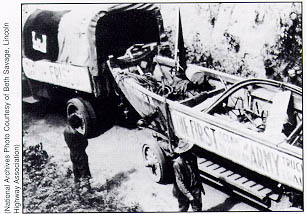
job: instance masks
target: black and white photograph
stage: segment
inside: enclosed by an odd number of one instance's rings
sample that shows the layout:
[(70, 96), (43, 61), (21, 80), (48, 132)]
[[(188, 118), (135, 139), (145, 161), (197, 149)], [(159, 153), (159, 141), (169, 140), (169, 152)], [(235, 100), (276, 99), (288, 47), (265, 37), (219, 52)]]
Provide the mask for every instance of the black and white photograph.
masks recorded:
[[(2, 166), (3, 213), (87, 213), (126, 212), (130, 213), (167, 212), (266, 212), (281, 211), (304, 212), (303, 127), (303, 54), (302, 21), (303, 13), (301, 1), (272, 2), (114, 2), (23, 2), (19, 3), (19, 29), (13, 28), (13, 23), (2, 19), (2, 94), (1, 98), (2, 124)], [(14, 111), (18, 111), (21, 117), (17, 118)]]

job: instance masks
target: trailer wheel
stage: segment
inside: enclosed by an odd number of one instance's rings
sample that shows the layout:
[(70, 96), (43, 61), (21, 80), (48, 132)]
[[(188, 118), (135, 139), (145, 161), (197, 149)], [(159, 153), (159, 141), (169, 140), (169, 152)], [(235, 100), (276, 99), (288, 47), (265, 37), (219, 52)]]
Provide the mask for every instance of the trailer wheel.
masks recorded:
[(80, 117), (82, 121), (82, 125), (80, 128), (76, 129), (76, 131), (88, 138), (92, 137), (94, 135), (95, 131), (96, 119), (96, 115), (94, 110), (91, 104), (87, 101), (82, 98), (78, 97), (79, 98), (74, 98), (69, 100), (67, 103), (67, 117), (68, 117), (73, 114), (75, 114)]
[(166, 158), (162, 150), (158, 145), (157, 143), (144, 143), (142, 147), (142, 152), (144, 164), (150, 176), (155, 182), (163, 184), (166, 183), (167, 179), (167, 169), (168, 167)]

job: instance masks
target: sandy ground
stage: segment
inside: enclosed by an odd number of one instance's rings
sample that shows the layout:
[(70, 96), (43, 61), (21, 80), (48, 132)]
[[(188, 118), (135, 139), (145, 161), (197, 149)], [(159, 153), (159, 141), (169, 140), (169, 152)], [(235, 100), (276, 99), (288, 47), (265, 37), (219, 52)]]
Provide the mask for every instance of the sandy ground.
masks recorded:
[[(153, 140), (149, 131), (145, 130), (129, 129), (117, 126), (115, 126), (103, 134), (95, 138), (89, 140), (89, 144), (87, 151), (91, 172), (93, 177), (92, 182), (93, 187), (102, 185), (106, 182), (113, 181), (116, 183), (125, 204), (130, 206), (137, 202), (144, 212), (169, 211), (177, 211), (177, 201), (172, 195), (172, 184), (165, 185), (157, 184), (151, 180), (142, 164), (142, 158), (141, 149), (142, 143), (149, 140)], [(55, 113), (59, 109), (50, 109), (47, 114), (40, 115), (33, 106), (25, 106), (23, 114), (24, 136), (23, 140), (24, 144), (28, 146), (42, 142), (45, 149), (48, 153), (59, 166), (59, 170), (66, 172), (67, 168), (72, 166), (69, 157), (69, 150), (64, 141), (63, 135), (63, 131), (65, 124), (65, 118), (64, 114)], [(204, 183), (206, 194), (203, 198), (203, 211), (257, 211), (258, 209), (235, 198), (226, 194), (215, 188)]]

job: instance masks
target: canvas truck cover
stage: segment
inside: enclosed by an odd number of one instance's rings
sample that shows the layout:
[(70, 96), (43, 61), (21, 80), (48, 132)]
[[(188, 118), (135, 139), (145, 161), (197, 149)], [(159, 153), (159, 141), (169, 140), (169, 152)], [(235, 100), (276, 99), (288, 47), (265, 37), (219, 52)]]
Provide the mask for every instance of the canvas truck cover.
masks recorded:
[[(96, 4), (94, 5), (79, 5), (79, 7), (73, 5), (72, 9), (60, 11), (38, 9), (31, 14), (25, 22), (23, 29), (23, 56), (31, 60), (36, 61), (42, 60), (50, 62), (60, 63), (84, 67), (88, 67), (93, 80), (103, 73), (102, 65), (109, 55), (122, 55), (127, 48), (134, 44), (149, 42), (155, 42), (160, 43), (164, 36), (164, 32), (161, 14), (158, 6), (151, 4)], [(93, 89), (96, 96), (101, 93), (97, 83), (93, 81), (94, 86)]]

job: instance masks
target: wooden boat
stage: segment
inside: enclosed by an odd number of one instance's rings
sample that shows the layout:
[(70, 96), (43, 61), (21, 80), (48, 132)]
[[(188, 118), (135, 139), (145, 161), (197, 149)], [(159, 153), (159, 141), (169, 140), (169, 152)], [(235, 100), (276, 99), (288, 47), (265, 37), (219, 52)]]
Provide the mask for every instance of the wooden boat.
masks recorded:
[[(143, 150), (144, 160), (155, 181), (162, 182), (168, 177), (167, 161), (173, 156), (173, 148), (177, 147), (178, 141), (182, 140), (195, 145), (198, 150), (207, 152), (215, 159), (219, 157), (227, 164), (234, 165), (242, 168), (241, 172), (234, 183), (227, 168), (218, 163), (216, 168), (218, 172), (211, 171), (207, 173), (232, 184), (264, 201), (277, 200), (272, 197), (279, 187), (295, 193), (294, 196), (300, 196), (303, 189), (302, 125), (302, 89), (296, 86), (266, 79), (244, 79), (213, 70), (194, 65), (188, 65), (187, 70), (192, 70), (205, 76), (206, 80), (205, 84), (210, 84), (209, 89), (190, 94), (187, 88), (182, 96), (173, 96), (177, 91), (176, 85), (184, 81), (188, 86), (192, 85), (188, 79), (181, 79), (175, 80), (177, 74), (173, 73), (175, 61), (171, 59), (156, 55), (153, 43), (137, 49), (136, 53), (146, 50), (154, 54), (148, 54), (144, 57), (133, 60), (133, 51), (135, 47), (131, 47), (126, 55), (118, 58), (110, 57), (107, 63), (116, 82), (122, 93), (143, 119), (140, 124), (154, 130), (157, 141), (157, 145), (144, 144)], [(154, 64), (154, 69), (144, 69), (141, 65), (143, 61)], [(202, 163), (206, 163), (206, 168), (202, 166), (203, 171), (209, 171), (208, 160), (202, 157)], [(251, 179), (241, 174), (250, 175), (256, 174), (256, 178)], [(242, 179), (240, 183), (236, 181)]]

